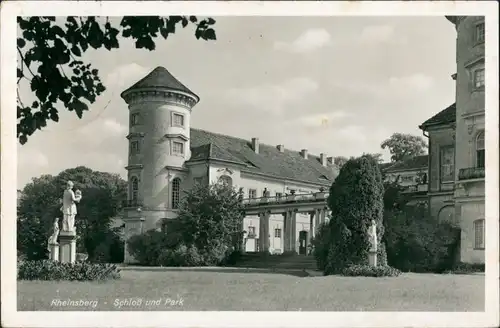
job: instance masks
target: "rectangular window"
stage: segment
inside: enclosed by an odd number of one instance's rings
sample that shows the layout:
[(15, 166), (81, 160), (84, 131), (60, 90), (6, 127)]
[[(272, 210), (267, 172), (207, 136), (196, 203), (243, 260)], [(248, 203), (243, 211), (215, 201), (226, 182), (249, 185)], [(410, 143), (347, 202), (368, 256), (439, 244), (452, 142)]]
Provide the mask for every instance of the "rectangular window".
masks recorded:
[(255, 227), (251, 226), (249, 226), (248, 229), (248, 237), (254, 237), (256, 235), (255, 232)]
[(474, 221), (474, 238), (475, 236), (474, 244), (474, 248), (477, 249), (484, 249), (485, 247), (485, 219), (480, 219), (482, 220), (478, 220)]
[(454, 146), (447, 146), (445, 147), (441, 147), (440, 152), (440, 178), (441, 182), (450, 182), (454, 181)]
[(139, 141), (131, 141), (130, 146), (130, 151), (131, 155), (135, 155), (140, 153), (140, 145)]
[(130, 118), (130, 122), (131, 126), (134, 126), (139, 124), (139, 113), (133, 113), (135, 114), (131, 114)]
[(481, 88), (485, 86), (485, 71), (483, 67), (482, 69), (478, 69), (474, 71), (474, 87), (477, 88)]
[(173, 113), (173, 126), (182, 127), (184, 127), (184, 115), (181, 114)]
[(281, 229), (277, 228), (275, 230), (275, 238), (281, 238)]
[(476, 25), (476, 41), (477, 43), (484, 42), (485, 40), (485, 23), (481, 23)]
[(184, 153), (184, 143), (180, 142), (175, 142), (175, 140), (172, 144), (172, 153), (176, 155), (183, 155)]
[(255, 189), (249, 189), (249, 198), (252, 198), (253, 199), (257, 197), (257, 190)]

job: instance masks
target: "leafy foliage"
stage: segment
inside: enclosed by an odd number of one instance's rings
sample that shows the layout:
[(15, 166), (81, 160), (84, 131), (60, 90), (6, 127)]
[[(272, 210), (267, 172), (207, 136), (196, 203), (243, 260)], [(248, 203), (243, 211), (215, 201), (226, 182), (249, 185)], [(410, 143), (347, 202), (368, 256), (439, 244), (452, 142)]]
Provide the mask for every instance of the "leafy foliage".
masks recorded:
[(78, 206), (78, 213), (75, 222), (77, 233), (80, 238), (77, 242), (77, 248), (87, 253), (91, 261), (97, 260), (95, 250), (100, 245), (100, 256), (102, 260), (103, 245), (108, 244), (108, 250), (104, 257), (107, 261), (118, 262), (119, 258), (114, 260), (110, 258), (112, 252), (117, 253), (117, 250), (111, 251), (110, 247), (115, 243), (115, 248), (120, 246), (118, 232), (111, 229), (111, 221), (121, 209), (122, 202), (126, 197), (126, 182), (119, 175), (110, 173), (93, 171), (85, 167), (77, 167), (63, 171), (58, 176), (43, 175), (39, 178), (34, 178), (32, 182), (26, 185), (22, 192), (22, 196), (18, 210), (18, 222), (17, 248), (30, 260), (39, 260), (47, 257), (47, 240), (50, 235), (54, 218), (61, 218), (58, 225), (62, 226), (61, 199), (66, 182), (70, 180), (74, 182), (75, 189), (81, 189), (84, 198)]
[(381, 148), (384, 149), (388, 148), (391, 154), (391, 161), (395, 162), (398, 161), (402, 161), (406, 160), (415, 156), (424, 155), (428, 147), (427, 143), (422, 137), (418, 136), (414, 136), (410, 134), (394, 133), (391, 137), (385, 140), (381, 144)]
[(384, 237), (387, 248), (387, 253), (388, 261), (390, 265), (403, 271), (420, 272), (428, 272), (441, 273), (454, 267), (460, 239), (460, 229), (447, 222), (438, 222), (430, 217), (425, 207), (419, 206), (407, 206), (402, 209), (398, 209), (386, 212), (385, 218), (386, 226), (386, 233)]
[(444, 273), (459, 274), (463, 274), (480, 273), (484, 273), (485, 271), (485, 265), (484, 263), (480, 264), (479, 263), (475, 264), (467, 263), (458, 263), (450, 270), (448, 270)]
[(120, 269), (114, 265), (108, 264), (98, 264), (86, 262), (64, 263), (47, 260), (40, 260), (38, 261), (25, 261), (18, 263), (18, 280), (57, 280), (84, 281), (108, 280), (120, 278)]
[(167, 233), (152, 230), (140, 235), (132, 236), (128, 242), (128, 251), (141, 265), (183, 266), (202, 266), (219, 265), (233, 261), (237, 258), (242, 235), (243, 206), (239, 198), (239, 193), (229, 186), (222, 184), (215, 184), (211, 185), (197, 185), (187, 193), (182, 203), (178, 217), (174, 220), (167, 220)]
[[(98, 70), (81, 58), (88, 49), (116, 49), (120, 47), (119, 38), (132, 38), (135, 42), (135, 47), (139, 49), (155, 50), (156, 46), (154, 39), (160, 36), (164, 39), (175, 33), (178, 26), (186, 27), (190, 24), (195, 25), (195, 38), (206, 40), (217, 40), (213, 27), (215, 20), (211, 18), (200, 20), (195, 16), (137, 16), (123, 17), (118, 25), (116, 20), (105, 17), (67, 17), (65, 23), (61, 18), (33, 16), (17, 18), (20, 34), (17, 40), (18, 61), (21, 65), (17, 68), (18, 88), (17, 111), (17, 136), (21, 144), (25, 144), (30, 136), (38, 129), (45, 127), (48, 121), (59, 122), (59, 108), (66, 108), (70, 111), (74, 111), (79, 118), (89, 109), (89, 105), (95, 102), (97, 97), (106, 90), (100, 78)], [(22, 79), (27, 79), (37, 100), (30, 104), (24, 104), (19, 95), (19, 84)]]
[[(378, 240), (381, 241), (384, 233), (383, 220), (383, 195), (384, 191), (380, 172), (377, 161), (372, 155), (364, 155), (358, 158), (350, 159), (341, 169), (339, 175), (331, 186), (328, 201), (328, 205), (332, 212), (328, 227), (322, 227), (315, 242), (315, 249), (314, 253), (319, 267), (324, 269), (326, 274), (341, 273), (343, 269), (353, 264), (367, 264), (368, 260), (369, 241), (367, 231), (372, 219), (376, 221), (377, 225)], [(385, 265), (385, 247), (379, 247), (379, 257), (381, 261), (381, 265)]]
[(357, 277), (361, 276), (368, 277), (396, 277), (400, 275), (401, 271), (386, 265), (379, 266), (361, 265), (352, 265), (347, 267), (342, 270), (342, 275), (347, 276)]

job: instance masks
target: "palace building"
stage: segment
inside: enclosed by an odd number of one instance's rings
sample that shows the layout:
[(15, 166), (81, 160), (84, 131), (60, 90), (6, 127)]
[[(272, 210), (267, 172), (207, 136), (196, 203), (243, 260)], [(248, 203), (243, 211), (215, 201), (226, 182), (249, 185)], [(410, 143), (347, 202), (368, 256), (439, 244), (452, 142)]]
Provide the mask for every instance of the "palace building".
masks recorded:
[(485, 29), (484, 16), (447, 16), (448, 20), (454, 24), (457, 32), (456, 55), (457, 71), (451, 76), (456, 82), (456, 102), (423, 123), (420, 127), (429, 139), (429, 169), (428, 173), (429, 187), (429, 206), (431, 215), (439, 220), (449, 220), (461, 228), (460, 261), (470, 263), (484, 263), (485, 235), (485, 73)]
[[(190, 123), (193, 108), (199, 102), (200, 98), (181, 83), (165, 68), (158, 67), (145, 77), (120, 94), (128, 105), (130, 114), (128, 167), (128, 198), (123, 217), (125, 224), (125, 240), (136, 234), (152, 229), (165, 229), (165, 222), (176, 218), (183, 190), (189, 190), (196, 183), (211, 183), (222, 181), (242, 191), (245, 198), (256, 199), (262, 197), (280, 199), (289, 195), (311, 194), (329, 188), (339, 172), (331, 159), (324, 153), (317, 156), (308, 153), (307, 149), (297, 151), (286, 149), (284, 145), (269, 145), (261, 143), (257, 137), (247, 140), (192, 128)], [(245, 247), (246, 251), (267, 251), (277, 253), (294, 250), (300, 253), (312, 234), (312, 213), (324, 213), (325, 209), (318, 209), (305, 206), (308, 212), (294, 214), (293, 226), (285, 232), (284, 215), (268, 211), (264, 225), (257, 214), (246, 216), (243, 229), (247, 232)], [(130, 263), (134, 261), (125, 247), (125, 262)]]

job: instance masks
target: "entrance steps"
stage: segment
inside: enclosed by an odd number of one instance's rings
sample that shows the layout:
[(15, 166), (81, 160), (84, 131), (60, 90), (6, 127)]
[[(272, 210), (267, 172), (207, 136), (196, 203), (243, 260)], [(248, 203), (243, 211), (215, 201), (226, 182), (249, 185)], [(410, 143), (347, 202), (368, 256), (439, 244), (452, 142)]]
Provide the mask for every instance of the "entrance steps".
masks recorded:
[(309, 270), (317, 270), (317, 265), (313, 256), (289, 254), (283, 255), (274, 255), (263, 253), (251, 252), (253, 253), (248, 252), (243, 254), (236, 264), (232, 265), (233, 267), (256, 268), (290, 269)]

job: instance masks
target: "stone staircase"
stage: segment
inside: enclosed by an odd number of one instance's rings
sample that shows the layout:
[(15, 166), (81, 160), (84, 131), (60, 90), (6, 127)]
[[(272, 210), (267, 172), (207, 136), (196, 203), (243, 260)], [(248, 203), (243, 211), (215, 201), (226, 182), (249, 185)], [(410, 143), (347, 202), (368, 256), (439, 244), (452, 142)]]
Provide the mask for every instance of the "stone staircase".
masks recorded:
[(275, 255), (248, 252), (243, 254), (237, 263), (233, 265), (233, 267), (250, 268), (258, 268), (281, 269), (310, 270), (317, 270), (316, 262), (313, 256), (297, 255)]

